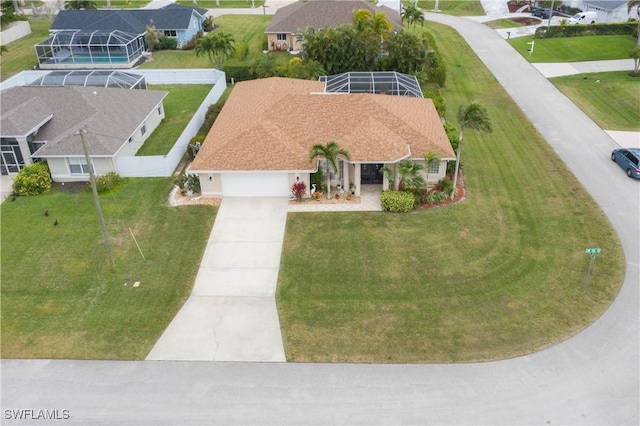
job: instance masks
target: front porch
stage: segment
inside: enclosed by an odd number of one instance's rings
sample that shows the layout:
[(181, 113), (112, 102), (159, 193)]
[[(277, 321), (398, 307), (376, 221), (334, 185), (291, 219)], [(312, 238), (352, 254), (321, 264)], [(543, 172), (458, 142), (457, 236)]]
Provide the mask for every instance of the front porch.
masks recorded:
[(324, 196), (318, 200), (307, 198), (301, 202), (294, 200), (290, 200), (288, 212), (310, 212), (333, 211), (381, 211), (380, 198), (380, 194), (382, 190), (382, 185), (373, 185), (367, 184), (360, 187), (360, 195), (348, 201), (343, 197), (337, 200), (334, 198), (327, 200)]

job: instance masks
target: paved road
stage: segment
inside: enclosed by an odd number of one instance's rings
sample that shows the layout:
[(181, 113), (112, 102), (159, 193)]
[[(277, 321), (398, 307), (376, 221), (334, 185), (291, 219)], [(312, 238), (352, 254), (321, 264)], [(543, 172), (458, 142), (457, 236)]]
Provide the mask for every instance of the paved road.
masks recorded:
[(112, 362), (30, 360), (2, 360), (2, 414), (6, 424), (26, 424), (6, 418), (6, 409), (68, 409), (72, 417), (60, 424), (304, 424), (311, 423), (386, 424), (639, 424), (639, 331), (640, 187), (607, 158), (614, 142), (503, 41), (493, 30), (473, 21), (439, 15), (427, 15), (431, 19), (446, 23), (457, 28), (571, 169), (608, 215), (621, 239), (626, 255), (626, 277), (619, 296), (597, 322), (571, 339), (541, 352), (505, 361), (457, 365), (373, 365), (260, 363)]

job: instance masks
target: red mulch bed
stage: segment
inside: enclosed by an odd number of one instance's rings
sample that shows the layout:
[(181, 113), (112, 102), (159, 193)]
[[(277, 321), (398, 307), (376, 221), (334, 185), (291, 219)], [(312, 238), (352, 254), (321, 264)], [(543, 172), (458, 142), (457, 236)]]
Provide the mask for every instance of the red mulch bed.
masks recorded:
[(453, 199), (449, 198), (445, 201), (441, 203), (437, 204), (425, 204), (418, 209), (422, 210), (431, 209), (451, 204), (455, 204), (463, 201), (466, 197), (466, 189), (464, 183), (464, 179), (462, 174), (459, 174), (458, 181), (456, 186), (457, 188), (456, 195)]

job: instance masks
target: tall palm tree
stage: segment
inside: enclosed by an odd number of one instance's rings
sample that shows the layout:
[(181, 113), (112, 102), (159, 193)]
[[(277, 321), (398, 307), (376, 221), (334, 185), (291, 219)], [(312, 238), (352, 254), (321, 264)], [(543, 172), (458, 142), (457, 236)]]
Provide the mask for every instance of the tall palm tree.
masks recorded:
[(338, 155), (350, 160), (350, 155), (348, 151), (339, 147), (338, 143), (334, 141), (331, 141), (324, 145), (319, 143), (313, 145), (310, 152), (309, 160), (310, 162), (319, 157), (326, 159), (326, 173), (325, 173), (327, 180), (327, 198), (331, 199), (330, 188), (330, 167), (333, 167), (334, 171), (338, 171), (339, 170), (337, 162)]
[(213, 67), (221, 69), (225, 59), (231, 56), (235, 52), (234, 39), (231, 35), (223, 32), (215, 32), (198, 40), (198, 43), (195, 48), (195, 52), (198, 57), (205, 55), (207, 55), (212, 64)]
[(459, 138), (456, 156), (456, 163), (453, 182), (453, 190), (451, 196), (452, 200), (455, 197), (457, 180), (458, 176), (460, 161), (460, 157), (463, 138), (463, 131), (467, 128), (482, 131), (488, 133), (492, 131), (491, 122), (485, 107), (475, 101), (466, 106), (460, 105), (457, 114), (457, 118), (459, 126)]
[(636, 8), (637, 15), (638, 21), (638, 27), (637, 42), (636, 46), (640, 48), (640, 0), (628, 0), (628, 13), (630, 13), (633, 8)]

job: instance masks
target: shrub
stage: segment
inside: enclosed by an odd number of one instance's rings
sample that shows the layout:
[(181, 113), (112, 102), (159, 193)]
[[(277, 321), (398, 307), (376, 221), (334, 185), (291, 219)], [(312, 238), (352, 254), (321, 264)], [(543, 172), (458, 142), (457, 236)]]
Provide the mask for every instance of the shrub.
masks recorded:
[(183, 194), (188, 191), (192, 191), (194, 193), (200, 193), (201, 189), (199, 176), (196, 174), (187, 174), (183, 172), (174, 180), (174, 184), (178, 186)]
[(183, 44), (181, 48), (183, 50), (194, 50), (197, 45), (198, 39), (202, 38), (203, 37), (203, 33), (204, 32), (200, 31), (198, 33), (191, 38), (188, 42), (184, 43)]
[(600, 24), (552, 26), (548, 28), (545, 26), (540, 26), (536, 29), (535, 38), (573, 37), (592, 35), (632, 35), (636, 26), (628, 22), (623, 23), (610, 23)]
[(162, 36), (158, 38), (158, 42), (156, 46), (156, 50), (173, 50), (177, 49), (177, 41), (175, 38), (171, 38), (166, 36)]
[(96, 179), (96, 188), (98, 192), (102, 193), (110, 190), (116, 187), (121, 184), (124, 180), (120, 175), (115, 172), (109, 172), (108, 174), (99, 176)]
[(209, 106), (205, 114), (205, 118), (201, 127), (198, 132), (198, 137), (202, 137), (202, 142), (208, 133), (224, 105), (225, 101), (221, 101), (216, 103)]
[(298, 182), (295, 182), (292, 187), (291, 191), (294, 196), (297, 200), (301, 202), (303, 196), (305, 195), (306, 191), (306, 184), (302, 181)]
[(439, 204), (447, 200), (448, 196), (445, 193), (441, 192), (434, 191), (430, 193), (429, 193), (427, 197), (427, 203), (430, 204)]
[(314, 173), (311, 173), (310, 177), (310, 181), (312, 185), (315, 184), (317, 189), (321, 189), (321, 188), (324, 183), (324, 179), (323, 172), (320, 167), (319, 169), (318, 167), (318, 171)]
[(224, 62), (222, 69), (225, 73), (228, 80), (240, 81), (244, 81), (253, 79), (253, 75), (250, 71), (250, 64), (240, 62), (234, 59), (230, 59)]
[(25, 196), (30, 196), (43, 194), (49, 192), (52, 186), (52, 181), (49, 169), (46, 163), (42, 162), (37, 162), (23, 167), (13, 180), (13, 191), (16, 195)]
[(213, 21), (213, 17), (211, 16), (207, 16), (209, 17), (206, 17), (202, 24), (203, 26), (204, 31), (208, 32), (212, 31), (215, 27), (215, 25)]
[(410, 192), (402, 191), (382, 191), (380, 198), (383, 211), (395, 212), (399, 212), (401, 213), (413, 211), (415, 209), (416, 203), (414, 195)]
[(433, 102), (436, 109), (440, 117), (444, 117), (446, 112), (446, 106), (445, 101), (440, 90), (440, 89), (432, 87), (427, 87), (422, 90), (424, 98), (430, 98)]
[(437, 186), (438, 191), (439, 191), (445, 194), (445, 196), (450, 196), (453, 190), (453, 183), (450, 179), (445, 177), (439, 180)]
[(444, 128), (453, 149), (455, 153), (457, 150), (458, 145), (459, 141), (459, 134), (457, 128), (453, 125), (448, 122), (444, 124)]
[(241, 41), (235, 44), (235, 57), (240, 61), (244, 61), (247, 57), (249, 53), (249, 44), (245, 41)]

